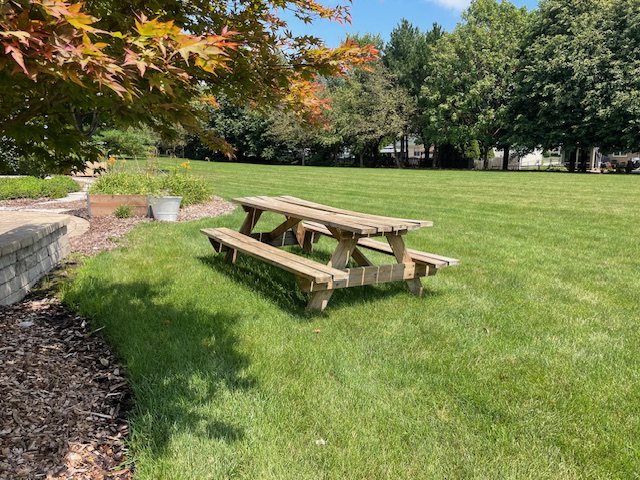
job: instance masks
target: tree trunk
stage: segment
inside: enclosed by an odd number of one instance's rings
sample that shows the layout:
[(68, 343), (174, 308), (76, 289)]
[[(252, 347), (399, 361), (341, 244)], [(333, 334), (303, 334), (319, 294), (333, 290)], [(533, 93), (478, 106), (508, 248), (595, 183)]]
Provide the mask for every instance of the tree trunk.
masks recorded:
[(575, 172), (576, 168), (576, 158), (578, 153), (577, 149), (575, 150), (571, 150), (569, 154), (569, 166), (568, 168), (569, 172)]
[(393, 153), (394, 159), (394, 161), (397, 167), (399, 168), (400, 164), (400, 160), (398, 154), (397, 148), (396, 145), (396, 140), (398, 139), (394, 139), (393, 145), (394, 155)]
[(409, 138), (407, 134), (403, 135), (405, 142), (405, 154), (402, 159), (403, 161), (401, 167), (408, 164), (409, 154), (409, 149), (408, 151), (409, 143)]
[(303, 148), (302, 151), (301, 165), (304, 166), (305, 166), (306, 160), (306, 149)]
[(510, 147), (509, 145), (505, 145), (504, 147), (503, 145), (503, 159), (502, 168), (503, 172), (508, 170), (510, 151)]
[(589, 149), (585, 148), (581, 148), (580, 151), (580, 171), (584, 173), (586, 173), (587, 169), (587, 165), (588, 153)]
[(359, 155), (359, 164), (360, 168), (363, 168), (364, 166), (364, 152), (360, 152)]
[(482, 148), (482, 152), (484, 171), (489, 170), (488, 155), (489, 148), (483, 146)]

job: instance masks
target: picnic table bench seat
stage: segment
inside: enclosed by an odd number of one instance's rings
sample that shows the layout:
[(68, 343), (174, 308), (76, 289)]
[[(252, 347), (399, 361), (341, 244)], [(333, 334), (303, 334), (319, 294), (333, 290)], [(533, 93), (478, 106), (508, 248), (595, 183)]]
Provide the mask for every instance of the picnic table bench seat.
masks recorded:
[(238, 251), (290, 272), (307, 281), (298, 282), (304, 291), (312, 291), (320, 285), (328, 289), (335, 288), (339, 282), (346, 283), (349, 278), (349, 273), (289, 252), (270, 245), (228, 228), (221, 227), (209, 229), (201, 229), (201, 233), (208, 237), (216, 252), (221, 252), (230, 249)]
[[(411, 249), (407, 249), (407, 251), (413, 261), (419, 264), (425, 264), (430, 267), (429, 272), (430, 275), (435, 274), (438, 269), (450, 266), (460, 265), (460, 261), (457, 259), (434, 254)], [(383, 253), (393, 255), (393, 251), (390, 245), (370, 238), (360, 238), (357, 244), (358, 246)], [(303, 222), (302, 225), (306, 231), (331, 237), (333, 235), (326, 226), (313, 222)], [(314, 237), (309, 241), (315, 243), (318, 239)]]

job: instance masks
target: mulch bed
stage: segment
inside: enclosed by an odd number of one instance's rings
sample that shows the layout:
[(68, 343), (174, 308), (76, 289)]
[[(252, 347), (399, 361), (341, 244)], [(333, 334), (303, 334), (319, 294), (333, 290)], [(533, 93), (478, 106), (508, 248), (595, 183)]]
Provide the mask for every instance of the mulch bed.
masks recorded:
[(69, 312), (55, 297), (48, 296), (47, 292), (38, 292), (16, 305), (0, 308), (0, 389), (2, 429), (0, 433), (0, 478), (67, 478), (71, 479), (100, 478), (129, 479), (132, 473), (127, 461), (127, 453), (124, 440), (129, 432), (125, 416), (130, 402), (130, 392), (122, 369), (101, 337), (90, 331), (86, 320)]
[[(132, 479), (133, 466), (128, 457), (126, 442), (128, 432), (127, 415), (131, 402), (131, 393), (126, 380), (125, 370), (117, 361), (99, 332), (91, 331), (87, 320), (67, 310), (54, 295), (53, 291), (42, 288), (34, 292), (16, 305), (0, 307), (0, 479)], [(117, 239), (130, 231), (136, 224), (149, 220), (142, 217), (123, 219), (108, 216), (91, 219), (89, 231), (71, 241), (72, 251), (85, 255), (92, 255), (118, 246)], [(211, 202), (182, 209), (177, 221), (184, 221), (230, 213), (234, 206), (217, 197)], [(21, 200), (0, 202), (0, 207), (18, 210), (34, 208), (61, 208), (61, 204)], [(71, 202), (63, 205), (71, 214), (86, 218), (86, 202)]]

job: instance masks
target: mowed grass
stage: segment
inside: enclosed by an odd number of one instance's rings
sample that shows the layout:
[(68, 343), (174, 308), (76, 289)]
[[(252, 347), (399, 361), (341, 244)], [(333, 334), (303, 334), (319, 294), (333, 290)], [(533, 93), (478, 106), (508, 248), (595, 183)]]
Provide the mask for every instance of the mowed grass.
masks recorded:
[[(133, 232), (126, 247), (85, 262), (65, 297), (101, 327), (125, 363), (134, 395), (131, 447), (138, 479), (323, 479), (530, 478), (535, 479), (638, 478), (640, 474), (640, 233), (639, 176), (375, 170), (286, 167), (192, 162), (192, 171), (210, 181), (216, 193), (227, 200), (237, 196), (289, 194), (336, 206), (379, 214), (433, 220), (436, 226), (408, 234), (409, 247), (458, 258), (463, 263), (424, 280), (427, 292), (422, 299), (410, 295), (403, 283), (337, 290), (324, 314), (305, 314), (306, 295), (297, 290), (293, 276), (248, 257), (240, 257), (236, 266), (225, 265), (198, 229), (218, 226), (239, 227), (244, 212), (182, 224), (144, 224)], [(323, 238), (312, 258), (326, 261), (335, 243)], [(274, 226), (278, 217), (265, 217), (264, 227)]]

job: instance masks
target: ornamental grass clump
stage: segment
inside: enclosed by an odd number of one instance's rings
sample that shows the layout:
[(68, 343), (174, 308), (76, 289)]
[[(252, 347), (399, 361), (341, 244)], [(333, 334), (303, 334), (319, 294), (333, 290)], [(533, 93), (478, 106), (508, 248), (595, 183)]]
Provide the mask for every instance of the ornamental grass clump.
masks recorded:
[(210, 199), (212, 194), (208, 185), (205, 181), (190, 174), (190, 163), (186, 161), (178, 166), (170, 167), (165, 175), (160, 175), (161, 185), (161, 190), (171, 195), (182, 197), (182, 206), (186, 206), (205, 202)]
[(88, 192), (92, 194), (127, 195), (141, 194), (146, 195), (161, 195), (182, 196), (181, 207), (204, 202), (210, 199), (212, 193), (207, 183), (201, 179), (190, 174), (190, 163), (186, 161), (179, 165), (164, 170), (152, 161), (142, 168), (128, 167), (125, 160), (118, 161), (112, 157), (109, 161), (107, 172), (100, 176)]

